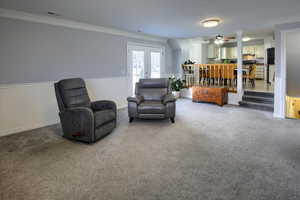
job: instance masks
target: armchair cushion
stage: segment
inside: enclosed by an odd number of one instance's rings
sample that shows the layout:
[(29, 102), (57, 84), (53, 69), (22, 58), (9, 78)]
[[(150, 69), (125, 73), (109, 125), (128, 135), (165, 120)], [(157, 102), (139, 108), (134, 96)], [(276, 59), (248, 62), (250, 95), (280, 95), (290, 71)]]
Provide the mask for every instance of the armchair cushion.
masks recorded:
[(91, 103), (91, 107), (93, 111), (109, 110), (117, 111), (116, 110), (116, 104), (114, 102), (106, 100), (101, 100), (103, 101), (96, 101)]
[(159, 101), (145, 101), (141, 103), (138, 107), (138, 113), (145, 114), (164, 114), (166, 111), (166, 106), (164, 105)]
[(171, 102), (175, 102), (176, 100), (176, 99), (173, 94), (168, 94), (164, 96), (163, 100), (163, 104), (166, 104)]
[(101, 126), (116, 119), (116, 113), (112, 110), (102, 110), (100, 111), (94, 112), (95, 124), (95, 126), (96, 128)]
[(138, 105), (144, 101), (144, 98), (141, 96), (137, 96), (133, 97), (128, 97), (127, 100), (129, 102), (133, 102), (138, 104)]

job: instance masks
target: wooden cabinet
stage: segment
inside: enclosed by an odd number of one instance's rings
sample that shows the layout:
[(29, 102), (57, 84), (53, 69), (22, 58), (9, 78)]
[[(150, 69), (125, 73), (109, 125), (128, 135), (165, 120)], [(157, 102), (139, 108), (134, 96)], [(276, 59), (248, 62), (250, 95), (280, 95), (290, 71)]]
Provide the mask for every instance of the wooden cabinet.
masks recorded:
[(237, 48), (235, 47), (222, 47), (221, 50), (221, 59), (236, 59), (237, 57)]
[(218, 58), (219, 52), (219, 47), (218, 47), (214, 44), (209, 44), (208, 47), (208, 57), (209, 59)]
[(228, 48), (228, 50), (229, 54), (228, 52), (228, 58), (231, 59), (236, 59), (237, 57), (237, 47), (232, 47)]
[(263, 45), (258, 45), (257, 47), (256, 45), (255, 52), (256, 58), (264, 58), (265, 56), (265, 50)]
[(256, 58), (264, 58), (265, 56), (265, 54), (264, 45), (254, 45), (252, 46), (244, 46), (243, 49), (243, 54), (252, 54), (256, 55)]
[(255, 46), (244, 46), (243, 49), (243, 54), (255, 54)]
[(221, 106), (222, 106), (227, 103), (228, 99), (227, 90), (226, 88), (214, 87), (210, 87), (194, 86), (192, 89), (193, 93), (192, 94), (192, 98), (193, 102), (210, 102), (215, 103)]
[(222, 47), (221, 50), (221, 59), (228, 59), (228, 48), (224, 47)]

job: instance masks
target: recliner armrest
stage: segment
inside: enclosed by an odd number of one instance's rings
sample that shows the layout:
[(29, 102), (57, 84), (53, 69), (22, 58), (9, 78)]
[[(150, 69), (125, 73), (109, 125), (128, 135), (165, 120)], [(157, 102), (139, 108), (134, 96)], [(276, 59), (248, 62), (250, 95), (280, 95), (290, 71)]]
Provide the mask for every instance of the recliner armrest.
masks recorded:
[(142, 96), (136, 96), (134, 97), (128, 97), (127, 100), (129, 102), (133, 102), (138, 104), (138, 105), (145, 100), (144, 99)]
[(74, 108), (70, 108), (65, 110), (65, 111), (59, 113), (62, 115), (72, 115), (72, 117), (76, 117), (80, 115), (82, 115), (87, 119), (93, 119), (94, 117), (93, 111), (89, 108), (85, 107), (78, 107)]
[(85, 141), (90, 142), (94, 141), (95, 137), (94, 131), (95, 125), (94, 114), (92, 110), (90, 108), (86, 107), (77, 107), (75, 108), (71, 108), (67, 109), (62, 112), (59, 113), (61, 121), (61, 123), (64, 133), (67, 137), (72, 137), (70, 138), (79, 137), (84, 138)]
[(163, 104), (166, 104), (171, 102), (175, 102), (176, 100), (176, 99), (173, 94), (168, 94), (164, 96), (163, 99)]
[(106, 100), (102, 100), (100, 101), (96, 101), (91, 103), (91, 106), (92, 110), (96, 111), (105, 110), (109, 110), (107, 109), (114, 110), (116, 113), (117, 106), (116, 108), (116, 104), (112, 101)]

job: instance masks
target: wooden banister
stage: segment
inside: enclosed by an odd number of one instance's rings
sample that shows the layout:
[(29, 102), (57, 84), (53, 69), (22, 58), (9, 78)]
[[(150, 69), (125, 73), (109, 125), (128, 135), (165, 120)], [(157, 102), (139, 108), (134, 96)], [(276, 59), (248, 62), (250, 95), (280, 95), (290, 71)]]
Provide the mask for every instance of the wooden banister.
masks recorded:
[(187, 65), (182, 65), (182, 68), (184, 72), (184, 80), (185, 78), (187, 84), (186, 87), (190, 87), (199, 85), (212, 86), (221, 86), (229, 89), (227, 90), (230, 91), (236, 91), (236, 78), (235, 69), (237, 68), (237, 64), (191, 64)]

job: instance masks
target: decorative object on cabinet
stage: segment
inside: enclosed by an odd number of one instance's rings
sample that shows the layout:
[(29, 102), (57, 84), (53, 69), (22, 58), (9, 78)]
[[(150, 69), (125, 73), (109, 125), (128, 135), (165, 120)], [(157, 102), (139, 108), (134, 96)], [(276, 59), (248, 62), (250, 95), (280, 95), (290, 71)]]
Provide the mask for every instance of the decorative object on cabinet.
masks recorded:
[(193, 93), (192, 94), (192, 98), (193, 102), (209, 102), (218, 104), (220, 106), (224, 106), (222, 105), (227, 104), (228, 98), (227, 90), (226, 88), (216, 87), (208, 87), (198, 86), (194, 86), (192, 89)]

